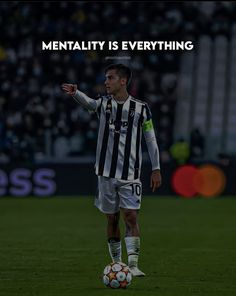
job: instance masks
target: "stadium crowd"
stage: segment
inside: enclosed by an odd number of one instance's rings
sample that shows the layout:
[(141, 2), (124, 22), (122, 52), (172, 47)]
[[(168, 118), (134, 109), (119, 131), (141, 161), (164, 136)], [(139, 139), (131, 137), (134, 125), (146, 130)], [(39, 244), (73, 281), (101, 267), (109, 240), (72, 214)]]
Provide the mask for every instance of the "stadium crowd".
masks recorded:
[[(57, 157), (94, 155), (96, 145), (97, 127), (97, 120), (95, 115), (88, 112), (62, 93), (60, 86), (63, 82), (77, 83), (80, 89), (92, 97), (104, 93), (104, 69), (106, 65), (115, 62), (105, 58), (115, 54), (110, 52), (82, 51), (51, 51), (43, 52), (41, 48), (41, 41), (58, 40), (181, 40), (197, 37), (202, 34), (228, 33), (234, 20), (236, 4), (228, 2), (206, 2), (206, 4), (195, 2), (106, 2), (33, 2), (0, 2), (0, 22), (1, 32), (0, 55), (0, 162), (31, 162), (50, 157)], [(130, 89), (130, 93), (137, 98), (148, 102), (152, 110), (154, 122), (157, 132), (157, 137), (162, 156), (168, 158), (167, 153), (173, 142), (173, 129), (175, 117), (175, 108), (177, 97), (178, 75), (181, 52), (168, 51), (164, 52), (116, 52), (115, 56), (129, 55), (131, 60), (123, 60), (133, 69), (133, 79)]]

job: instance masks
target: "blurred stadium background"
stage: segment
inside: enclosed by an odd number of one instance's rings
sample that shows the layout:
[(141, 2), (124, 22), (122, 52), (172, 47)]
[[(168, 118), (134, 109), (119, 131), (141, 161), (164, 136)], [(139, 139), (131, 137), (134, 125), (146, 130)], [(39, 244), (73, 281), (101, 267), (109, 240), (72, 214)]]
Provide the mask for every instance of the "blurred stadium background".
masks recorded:
[[(104, 67), (115, 61), (105, 58), (112, 55), (131, 57), (120, 61), (127, 64), (133, 69), (133, 79), (130, 89), (132, 95), (149, 103), (152, 111), (160, 150), (163, 179), (163, 184), (158, 194), (193, 196), (197, 194), (212, 196), (221, 194), (232, 195), (236, 193), (234, 177), (236, 170), (236, 86), (234, 82), (236, 75), (236, 23), (235, 18), (236, 4), (232, 2), (134, 2), (51, 2), (4, 2), (0, 4), (1, 43), (0, 48), (0, 196), (11, 195), (93, 195), (96, 190), (96, 178), (93, 171), (98, 123), (95, 116), (90, 114), (61, 92), (60, 85), (64, 82), (78, 83), (80, 89), (92, 97), (104, 93)], [(101, 52), (91, 51), (41, 51), (41, 42), (51, 40), (132, 40), (193, 40), (195, 47), (192, 51)], [(192, 185), (186, 192), (186, 178), (193, 169), (206, 164), (208, 169), (198, 179), (198, 187), (206, 181), (208, 189), (199, 190)], [(146, 149), (144, 144), (143, 182), (145, 194), (151, 194), (149, 183), (150, 165)], [(184, 171), (178, 175), (177, 181), (172, 181), (178, 167), (184, 165)], [(218, 185), (217, 190), (210, 189)], [(187, 182), (194, 183), (189, 178)]]

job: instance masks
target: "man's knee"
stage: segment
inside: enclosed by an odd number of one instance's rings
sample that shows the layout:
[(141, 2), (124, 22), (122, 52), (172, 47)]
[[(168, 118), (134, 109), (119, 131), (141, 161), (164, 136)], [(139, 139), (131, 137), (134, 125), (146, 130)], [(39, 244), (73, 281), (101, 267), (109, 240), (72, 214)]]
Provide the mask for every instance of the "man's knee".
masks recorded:
[(110, 225), (117, 226), (119, 223), (119, 215), (120, 217), (119, 211), (118, 213), (112, 214), (106, 214), (108, 223)]
[(124, 220), (127, 225), (127, 226), (132, 227), (136, 225), (137, 223), (137, 211), (135, 210), (131, 210), (127, 209), (123, 211), (124, 215)]

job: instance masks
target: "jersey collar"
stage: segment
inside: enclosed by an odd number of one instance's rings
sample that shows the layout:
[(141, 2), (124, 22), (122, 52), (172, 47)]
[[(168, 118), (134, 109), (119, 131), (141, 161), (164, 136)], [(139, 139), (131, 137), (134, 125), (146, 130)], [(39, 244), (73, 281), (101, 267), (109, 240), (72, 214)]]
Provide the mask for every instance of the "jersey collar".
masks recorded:
[(118, 101), (112, 97), (113, 100), (118, 104), (125, 104), (129, 99), (130, 101), (131, 96), (129, 94), (127, 98), (127, 99), (123, 101)]

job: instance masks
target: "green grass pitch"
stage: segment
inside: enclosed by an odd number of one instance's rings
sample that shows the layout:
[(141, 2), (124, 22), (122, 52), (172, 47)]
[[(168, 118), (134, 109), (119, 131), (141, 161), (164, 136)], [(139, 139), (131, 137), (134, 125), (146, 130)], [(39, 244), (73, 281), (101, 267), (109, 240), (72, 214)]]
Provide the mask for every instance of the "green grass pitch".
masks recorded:
[[(236, 295), (236, 198), (224, 197), (209, 200), (199, 199), (186, 200), (181, 198), (169, 197), (156, 198), (152, 197), (144, 197), (139, 217), (142, 237), (141, 243), (140, 268), (148, 275), (144, 278), (134, 278), (130, 287), (126, 290), (113, 290), (103, 286), (100, 276), (105, 266), (110, 260), (107, 249), (106, 232), (106, 218), (93, 205), (93, 198), (82, 198), (53, 197), (49, 198), (0, 198), (0, 296), (7, 296), (62, 296), (106, 296), (110, 295), (161, 296), (185, 296), (194, 295), (209, 296)], [(123, 261), (127, 262), (126, 251), (123, 243)], [(124, 232), (123, 222), (121, 223), (122, 235)]]

